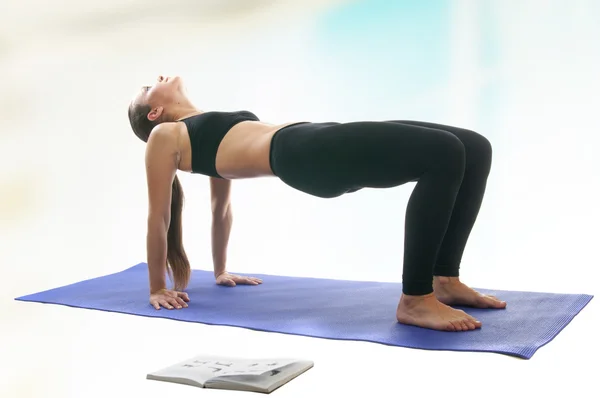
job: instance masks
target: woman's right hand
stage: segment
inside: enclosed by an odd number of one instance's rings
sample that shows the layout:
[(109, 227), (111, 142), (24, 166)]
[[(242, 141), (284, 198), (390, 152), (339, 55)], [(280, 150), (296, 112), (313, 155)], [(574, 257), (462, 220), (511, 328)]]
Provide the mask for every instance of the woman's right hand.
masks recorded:
[(156, 310), (160, 310), (161, 306), (168, 309), (172, 309), (174, 308), (179, 309), (188, 307), (187, 302), (190, 302), (188, 295), (184, 292), (180, 292), (166, 289), (162, 289), (158, 291), (150, 294), (150, 303)]

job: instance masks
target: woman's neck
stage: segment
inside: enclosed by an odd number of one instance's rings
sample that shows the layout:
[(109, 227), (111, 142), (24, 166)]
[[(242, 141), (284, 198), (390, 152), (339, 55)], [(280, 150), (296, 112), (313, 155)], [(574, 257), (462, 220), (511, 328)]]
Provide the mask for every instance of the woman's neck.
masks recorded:
[(181, 120), (198, 114), (203, 113), (203, 111), (199, 109), (193, 104), (187, 100), (181, 101), (175, 105), (174, 109), (170, 112), (169, 119), (177, 122)]
[(175, 121), (179, 121), (186, 118), (199, 114), (204, 113), (204, 111), (200, 110), (193, 106), (187, 106), (189, 107), (184, 107), (176, 110), (172, 113), (172, 117), (171, 118)]

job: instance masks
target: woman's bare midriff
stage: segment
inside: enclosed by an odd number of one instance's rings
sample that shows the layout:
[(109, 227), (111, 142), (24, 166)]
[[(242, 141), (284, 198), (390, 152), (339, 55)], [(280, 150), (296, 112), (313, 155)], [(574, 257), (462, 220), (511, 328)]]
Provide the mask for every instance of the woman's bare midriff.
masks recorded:
[[(273, 176), (269, 156), (272, 136), (280, 129), (296, 122), (278, 125), (252, 121), (245, 121), (235, 125), (225, 136), (218, 147), (216, 162), (216, 168), (219, 175), (227, 179), (238, 179), (269, 176)], [(180, 157), (179, 169), (191, 173), (192, 165), (191, 160), (192, 156), (191, 145), (186, 125), (182, 123), (176, 123), (176, 132)]]

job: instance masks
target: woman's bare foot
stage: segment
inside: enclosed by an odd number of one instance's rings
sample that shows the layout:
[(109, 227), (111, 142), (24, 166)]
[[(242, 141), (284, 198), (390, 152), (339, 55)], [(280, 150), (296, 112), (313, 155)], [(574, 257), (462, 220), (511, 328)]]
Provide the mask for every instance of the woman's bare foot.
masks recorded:
[(432, 293), (424, 296), (411, 296), (403, 294), (397, 308), (397, 321), (403, 324), (412, 325), (430, 329), (445, 331), (464, 331), (473, 330), (481, 327), (481, 322), (461, 310), (454, 309), (442, 303)]
[(502, 309), (506, 307), (506, 302), (500, 300), (493, 296), (481, 294), (461, 282), (458, 277), (450, 277), (436, 276), (433, 283), (434, 289), (434, 293), (438, 300), (443, 303), (449, 305), (456, 305), (469, 306), (479, 308), (487, 308)]

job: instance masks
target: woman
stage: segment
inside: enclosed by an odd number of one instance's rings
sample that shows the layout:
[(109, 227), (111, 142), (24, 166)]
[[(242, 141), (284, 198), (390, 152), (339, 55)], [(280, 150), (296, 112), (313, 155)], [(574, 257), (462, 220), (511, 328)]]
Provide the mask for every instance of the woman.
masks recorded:
[[(482, 327), (478, 320), (449, 305), (462, 305), (483, 308), (504, 308), (506, 303), (491, 296), (485, 296), (464, 285), (459, 279), (459, 264), (482, 201), (491, 164), (491, 145), (485, 138), (471, 131), (428, 123), (402, 121), (338, 123), (317, 123), (301, 122), (278, 125), (263, 123), (252, 112), (204, 112), (197, 109), (188, 98), (180, 78), (159, 76), (154, 86), (144, 86), (129, 106), (129, 117), (134, 134), (147, 143), (146, 163), (149, 204), (147, 243), (151, 304), (158, 310), (161, 306), (170, 309), (187, 307), (188, 295), (182, 291), (187, 285), (191, 273), (190, 265), (182, 244), (181, 218), (183, 193), (176, 175), (177, 170), (210, 176), (212, 204), (212, 249), (216, 282), (223, 285), (260, 284), (260, 279), (242, 277), (226, 273), (226, 253), (232, 220), (230, 201), (230, 184), (233, 179), (274, 176), (293, 188), (318, 197), (332, 198), (365, 188), (389, 188), (417, 180), (406, 209), (403, 274), (403, 289), (396, 313), (398, 322), (437, 330), (464, 331)], [(167, 272), (173, 277), (175, 290), (167, 290), (165, 276)]]

